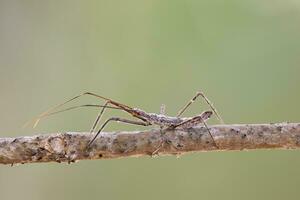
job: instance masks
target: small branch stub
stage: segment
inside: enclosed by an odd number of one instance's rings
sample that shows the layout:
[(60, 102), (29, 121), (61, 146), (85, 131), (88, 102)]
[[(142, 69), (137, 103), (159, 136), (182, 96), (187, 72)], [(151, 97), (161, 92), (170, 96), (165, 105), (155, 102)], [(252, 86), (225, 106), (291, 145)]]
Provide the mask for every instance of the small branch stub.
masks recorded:
[(0, 164), (32, 163), (41, 162), (74, 162), (78, 160), (91, 159), (103, 159), (133, 156), (152, 155), (156, 153), (160, 155), (174, 155), (197, 151), (217, 151), (263, 149), (296, 149), (300, 148), (300, 123), (282, 123), (278, 124), (264, 124), (242, 125), (221, 125), (211, 126), (210, 130), (219, 148), (216, 147), (205, 127), (195, 127), (186, 129), (160, 130), (153, 130), (130, 132), (101, 133), (89, 149), (86, 149), (87, 144), (93, 136), (93, 134), (86, 133), (70, 132), (12, 138), (0, 138)]

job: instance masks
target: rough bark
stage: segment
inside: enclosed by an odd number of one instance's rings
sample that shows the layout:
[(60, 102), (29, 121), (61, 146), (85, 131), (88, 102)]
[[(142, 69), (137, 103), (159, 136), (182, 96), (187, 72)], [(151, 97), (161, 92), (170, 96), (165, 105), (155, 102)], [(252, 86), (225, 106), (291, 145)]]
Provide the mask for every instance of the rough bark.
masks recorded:
[(91, 159), (103, 159), (133, 156), (152, 155), (155, 153), (161, 155), (169, 154), (174, 155), (182, 154), (188, 152), (243, 150), (260, 149), (295, 149), (300, 148), (300, 123), (282, 123), (278, 124), (222, 125), (211, 126), (210, 130), (217, 144), (217, 147), (204, 127), (195, 127), (186, 129), (164, 130), (153, 129), (153, 130), (130, 132), (101, 133), (89, 149), (85, 149), (87, 144), (93, 135), (88, 133), (67, 132), (29, 136), (14, 138), (0, 138), (0, 164), (7, 164), (24, 163), (47, 162), (55, 161), (58, 162), (74, 162), (78, 160)]

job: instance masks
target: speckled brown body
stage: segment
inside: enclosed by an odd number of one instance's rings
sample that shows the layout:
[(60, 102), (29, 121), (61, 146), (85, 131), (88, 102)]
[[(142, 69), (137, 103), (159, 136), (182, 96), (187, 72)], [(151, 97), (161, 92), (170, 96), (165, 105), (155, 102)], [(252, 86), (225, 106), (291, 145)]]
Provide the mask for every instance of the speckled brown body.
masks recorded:
[[(192, 127), (204, 122), (210, 118), (212, 114), (212, 112), (210, 111), (206, 111), (197, 116), (185, 118), (175, 117), (168, 116), (161, 114), (152, 113), (148, 113), (140, 109), (136, 108), (134, 108), (133, 111), (134, 112), (139, 116), (143, 118), (151, 124), (153, 124), (165, 127), (172, 127), (181, 126), (181, 125), (185, 128)], [(186, 122), (183, 124), (181, 123)]]

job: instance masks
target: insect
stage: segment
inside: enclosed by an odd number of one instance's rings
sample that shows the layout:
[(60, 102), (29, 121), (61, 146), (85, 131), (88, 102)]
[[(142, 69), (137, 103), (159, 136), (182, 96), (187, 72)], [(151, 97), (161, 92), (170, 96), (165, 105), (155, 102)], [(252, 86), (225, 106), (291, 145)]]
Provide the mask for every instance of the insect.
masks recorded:
[[(109, 122), (119, 122), (136, 125), (144, 126), (157, 125), (163, 128), (169, 128), (173, 129), (178, 128), (189, 128), (199, 124), (203, 124), (206, 128), (216, 147), (219, 148), (211, 132), (210, 131), (206, 122), (212, 115), (214, 113), (221, 123), (223, 123), (222, 119), (215, 108), (206, 96), (201, 92), (197, 92), (195, 96), (185, 105), (179, 110), (178, 114), (174, 117), (169, 116), (165, 115), (165, 107), (166, 106), (162, 105), (160, 114), (152, 113), (148, 113), (140, 109), (129, 106), (113, 100), (109, 98), (101, 96), (95, 93), (85, 92), (51, 108), (45, 112), (41, 114), (36, 118), (34, 123), (34, 127), (38, 124), (41, 119), (47, 116), (74, 109), (82, 107), (96, 107), (101, 108), (95, 120), (89, 133), (93, 133), (98, 125), (103, 114), (106, 109), (116, 109), (124, 111), (133, 116), (137, 120), (131, 120), (123, 118), (116, 117), (112, 117), (106, 120), (98, 130), (94, 136), (87, 145), (87, 149), (91, 146), (98, 136)], [(210, 107), (213, 111), (205, 111), (198, 115), (191, 117), (180, 117), (187, 109), (198, 97), (202, 97)], [(71, 107), (59, 110), (58, 109), (68, 103), (86, 95), (95, 97), (103, 100), (106, 102), (102, 105), (94, 104), (88, 104), (76, 106)]]

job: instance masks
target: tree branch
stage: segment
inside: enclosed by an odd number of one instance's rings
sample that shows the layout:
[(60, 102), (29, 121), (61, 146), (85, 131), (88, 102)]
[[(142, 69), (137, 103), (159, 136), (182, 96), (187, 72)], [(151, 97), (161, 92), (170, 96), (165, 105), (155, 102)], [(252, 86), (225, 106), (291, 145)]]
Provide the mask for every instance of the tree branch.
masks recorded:
[(279, 124), (264, 124), (242, 125), (221, 125), (211, 126), (210, 130), (219, 148), (216, 147), (212, 139), (204, 127), (197, 127), (186, 129), (164, 130), (153, 130), (129, 132), (101, 133), (89, 149), (85, 149), (87, 144), (94, 135), (87, 133), (70, 132), (12, 138), (0, 138), (0, 164), (7, 164), (43, 162), (49, 162), (53, 161), (60, 162), (74, 162), (78, 160), (91, 159), (103, 159), (133, 156), (152, 155), (157, 152), (159, 155), (168, 154), (176, 155), (194, 151), (205, 151), (265, 149), (295, 149), (300, 148), (300, 123), (283, 123)]

